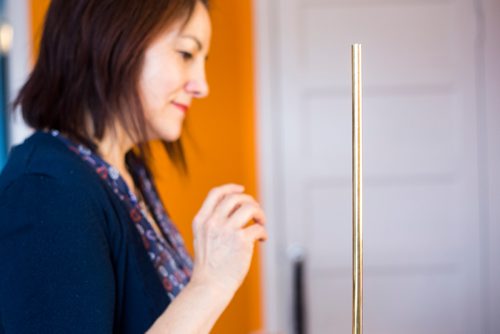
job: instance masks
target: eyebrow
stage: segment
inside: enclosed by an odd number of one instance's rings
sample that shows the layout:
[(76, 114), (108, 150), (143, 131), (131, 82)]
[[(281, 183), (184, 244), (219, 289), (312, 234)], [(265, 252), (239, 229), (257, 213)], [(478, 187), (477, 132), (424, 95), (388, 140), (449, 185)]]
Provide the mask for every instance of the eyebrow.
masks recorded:
[(183, 38), (187, 38), (192, 40), (196, 43), (199, 50), (202, 50), (203, 48), (203, 46), (199, 39), (194, 36), (190, 35), (183, 35), (179, 37)]

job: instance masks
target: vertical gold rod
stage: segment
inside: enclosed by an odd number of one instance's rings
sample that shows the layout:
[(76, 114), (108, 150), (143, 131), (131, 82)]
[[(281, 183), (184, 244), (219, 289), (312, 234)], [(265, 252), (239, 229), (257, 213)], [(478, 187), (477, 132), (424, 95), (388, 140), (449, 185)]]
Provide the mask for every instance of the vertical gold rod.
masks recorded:
[(362, 226), (362, 95), (361, 44), (352, 44), (352, 89), (353, 127), (352, 131), (353, 135), (353, 169), (352, 173), (353, 177), (353, 305), (353, 334), (361, 334), (362, 330), (363, 292), (363, 249)]

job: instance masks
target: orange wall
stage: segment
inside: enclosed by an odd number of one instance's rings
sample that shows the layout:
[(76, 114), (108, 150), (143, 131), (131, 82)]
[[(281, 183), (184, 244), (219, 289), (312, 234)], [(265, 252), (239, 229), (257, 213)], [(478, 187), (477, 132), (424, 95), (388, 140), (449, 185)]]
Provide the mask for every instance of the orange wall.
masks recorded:
[[(254, 122), (254, 99), (251, 0), (218, 0), (213, 6), (211, 13), (213, 22), (213, 39), (207, 67), (207, 74), (211, 92), (207, 99), (195, 102), (188, 119), (188, 135), (184, 136), (190, 170), (189, 178), (181, 179), (161, 153), (154, 166), (161, 194), (171, 214), (178, 225), (190, 249), (192, 244), (191, 221), (210, 189), (223, 183), (236, 182), (245, 185), (249, 193), (255, 196), (257, 191), (256, 186)], [(233, 301), (214, 329), (213, 333), (234, 334), (251, 332), (262, 328), (260, 275), (258, 255), (256, 256), (249, 275)]]
[(30, 38), (31, 36), (32, 54), (34, 58), (38, 53), (38, 49), (39, 41), (41, 37), (41, 28), (43, 24), (44, 16), (47, 8), (50, 1), (48, 0), (30, 0), (31, 20), (31, 33)]
[[(252, 30), (252, 13), (251, 0), (214, 0), (211, 12), (214, 32), (207, 70), (211, 93), (207, 99), (195, 103), (188, 116), (184, 139), (190, 171), (188, 179), (180, 177), (157, 144), (154, 149), (155, 159), (153, 170), (161, 196), (184, 237), (188, 247), (192, 252), (192, 241), (191, 222), (207, 193), (212, 187), (229, 182), (235, 182), (245, 185), (248, 193), (256, 196), (256, 171), (254, 127), (254, 104)], [(262, 328), (261, 299), (261, 292), (258, 254), (256, 254), (249, 275), (231, 304), (217, 324), (212, 332), (226, 334), (248, 333)], [(33, 36), (39, 36), (39, 29), (49, 0), (31, 0)]]

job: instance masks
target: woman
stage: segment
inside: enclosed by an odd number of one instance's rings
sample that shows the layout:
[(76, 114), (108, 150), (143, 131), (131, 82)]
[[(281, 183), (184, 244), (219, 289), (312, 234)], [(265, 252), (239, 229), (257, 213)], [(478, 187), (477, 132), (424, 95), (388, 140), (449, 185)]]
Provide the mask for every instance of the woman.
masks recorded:
[(15, 102), (22, 108), (24, 120), (38, 131), (21, 145), (13, 149), (0, 180), (0, 333), (207, 333), (230, 301), (248, 271), (256, 240), (267, 239), (262, 208), (239, 185), (227, 184), (211, 190), (193, 221), (195, 255), (193, 261), (187, 254), (180, 236), (162, 206), (145, 162), (149, 156), (147, 140), (162, 139), (170, 155), (181, 169), (185, 167), (180, 140), (183, 120), (193, 99), (208, 96), (204, 65), (209, 49), (211, 30), (207, 0), (52, 0), (46, 19), (39, 57), (32, 73)]

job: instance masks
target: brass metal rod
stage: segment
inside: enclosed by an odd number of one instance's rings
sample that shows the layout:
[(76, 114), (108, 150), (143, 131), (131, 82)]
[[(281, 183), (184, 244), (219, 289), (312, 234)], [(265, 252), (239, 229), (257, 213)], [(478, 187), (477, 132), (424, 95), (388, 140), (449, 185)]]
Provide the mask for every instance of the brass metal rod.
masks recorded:
[(353, 167), (352, 165), (353, 187), (353, 305), (353, 334), (361, 334), (363, 321), (362, 313), (363, 309), (363, 248), (362, 225), (362, 132), (362, 91), (361, 44), (353, 44), (351, 48), (352, 50), (352, 109), (353, 115), (352, 130)]

